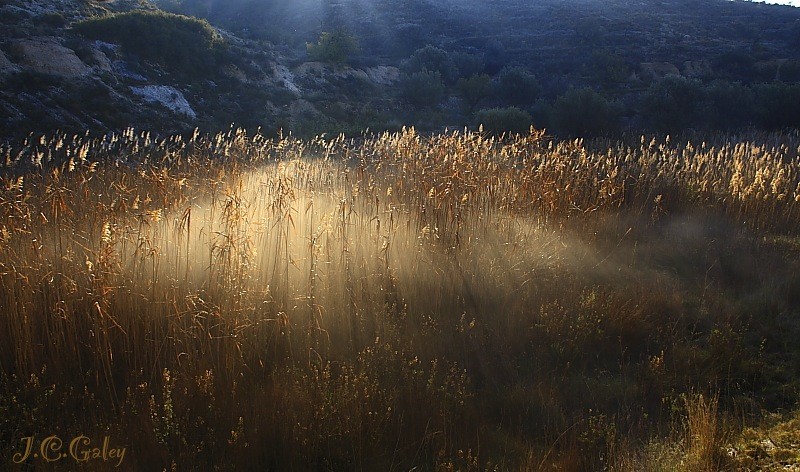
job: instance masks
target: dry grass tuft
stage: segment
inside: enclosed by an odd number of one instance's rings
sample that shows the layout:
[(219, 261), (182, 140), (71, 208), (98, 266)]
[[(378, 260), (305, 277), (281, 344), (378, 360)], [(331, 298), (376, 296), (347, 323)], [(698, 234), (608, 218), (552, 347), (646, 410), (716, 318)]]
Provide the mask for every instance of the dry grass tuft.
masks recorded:
[(686, 470), (707, 471), (716, 471), (723, 470), (723, 465), (726, 458), (723, 451), (726, 441), (722, 425), (719, 424), (719, 400), (717, 396), (707, 399), (701, 393), (693, 396), (686, 396), (686, 410), (687, 414), (686, 423)]

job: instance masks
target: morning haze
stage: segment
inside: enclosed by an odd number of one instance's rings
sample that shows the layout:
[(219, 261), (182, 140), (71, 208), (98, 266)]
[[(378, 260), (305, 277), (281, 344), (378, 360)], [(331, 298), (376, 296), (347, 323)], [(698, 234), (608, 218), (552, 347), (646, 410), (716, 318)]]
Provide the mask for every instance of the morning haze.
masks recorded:
[(0, 468), (118, 468), (123, 470), (464, 471), (704, 471), (785, 470), (800, 467), (800, 323), (800, 8), (727, 0), (562, 1), (290, 0), (4, 0), (0, 7), (0, 339)]

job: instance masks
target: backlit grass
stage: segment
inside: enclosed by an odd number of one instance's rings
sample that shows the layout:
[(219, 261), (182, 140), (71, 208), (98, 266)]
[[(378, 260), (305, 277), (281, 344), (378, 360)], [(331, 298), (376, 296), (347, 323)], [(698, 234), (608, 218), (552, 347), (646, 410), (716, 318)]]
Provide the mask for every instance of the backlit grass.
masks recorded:
[(235, 130), (218, 136), (158, 139), (132, 130), (98, 139), (57, 135), (6, 147), (0, 201), (0, 458), (10, 457), (25, 435), (108, 435), (128, 447), (126, 468), (314, 470), (713, 470), (736, 467), (736, 435), (743, 425), (753, 426), (764, 412), (794, 407), (797, 401), (800, 196), (800, 139), (796, 134), (714, 138), (702, 144), (646, 138), (626, 143), (553, 141), (540, 132), (500, 139), (460, 132), (423, 137), (412, 130), (361, 139), (268, 139)]

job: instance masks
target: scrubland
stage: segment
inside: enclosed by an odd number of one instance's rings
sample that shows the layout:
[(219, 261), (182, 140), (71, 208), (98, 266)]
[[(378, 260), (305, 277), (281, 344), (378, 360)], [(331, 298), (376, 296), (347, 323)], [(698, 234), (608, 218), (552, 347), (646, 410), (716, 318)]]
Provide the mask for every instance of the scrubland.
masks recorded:
[(735, 470), (776, 469), (800, 464), (796, 431), (800, 357), (800, 135), (793, 133), (709, 137), (705, 142), (646, 137), (618, 141), (557, 141), (540, 132), (494, 138), (470, 131), (424, 136), (411, 129), (361, 139), (266, 137), (235, 130), (217, 135), (158, 138), (132, 130), (99, 138), (55, 134), (0, 149), (5, 161), (0, 191), (0, 443), (4, 467), (24, 436), (53, 434), (107, 437), (129, 449), (121, 468), (159, 470)]

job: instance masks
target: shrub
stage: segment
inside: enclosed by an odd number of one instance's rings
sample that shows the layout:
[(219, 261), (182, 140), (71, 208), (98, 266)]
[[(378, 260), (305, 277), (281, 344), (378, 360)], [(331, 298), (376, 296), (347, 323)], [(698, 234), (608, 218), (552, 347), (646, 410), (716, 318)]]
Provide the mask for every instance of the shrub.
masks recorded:
[(424, 71), (430, 71), (439, 73), (443, 82), (450, 85), (454, 84), (458, 77), (458, 69), (446, 50), (429, 45), (416, 51), (410, 58), (403, 62), (401, 66), (402, 70), (408, 74), (412, 74)]
[[(7, 8), (2, 10), (2, 15), (0, 15), (0, 23), (9, 26), (15, 26), (19, 25), (23, 23), (31, 18), (31, 14), (26, 10), (12, 10)], [(7, 35), (7, 30), (3, 32)]]
[(456, 87), (459, 94), (472, 110), (479, 102), (488, 97), (491, 93), (491, 78), (486, 74), (480, 74), (467, 78), (462, 78), (457, 82)]
[(709, 124), (716, 129), (731, 129), (740, 128), (752, 124), (754, 117), (755, 97), (752, 89), (739, 83), (734, 83), (718, 80), (706, 87), (706, 95), (709, 107)]
[(481, 110), (476, 115), (477, 122), (482, 125), (485, 131), (491, 134), (498, 134), (506, 132), (513, 133), (524, 133), (528, 131), (532, 123), (532, 116), (527, 112), (515, 107), (509, 107), (507, 108), (497, 108)]
[(756, 106), (755, 111), (757, 121), (763, 127), (769, 129), (792, 128), (800, 127), (800, 85), (796, 84), (791, 85), (779, 83), (772, 84), (762, 84), (754, 87), (755, 99)]
[(483, 55), (460, 52), (451, 54), (452, 60), (456, 67), (460, 78), (467, 78), (484, 73), (486, 68), (485, 59)]
[(191, 16), (205, 18), (209, 16), (211, 12), (211, 6), (210, 2), (201, 0), (161, 0), (157, 2), (159, 7), (165, 10), (173, 12), (179, 12)]
[(417, 108), (423, 108), (432, 106), (438, 104), (444, 98), (445, 89), (440, 72), (423, 70), (404, 77), (401, 83), (401, 97), (408, 102)]
[(509, 59), (509, 55), (507, 51), (507, 47), (501, 42), (496, 37), (488, 41), (483, 49), (485, 57), (485, 71), (491, 75), (494, 75), (500, 72), (506, 65)]
[(97, 18), (80, 21), (75, 27), (77, 31), (87, 37), (120, 44), (126, 52), (157, 64), (174, 74), (187, 77), (199, 73), (212, 71), (218, 64), (225, 48), (221, 37), (207, 21), (169, 13), (149, 11), (134, 11)]
[(736, 79), (741, 79), (745, 80), (751, 77), (756, 71), (756, 60), (751, 53), (744, 50), (729, 50), (718, 55), (714, 60), (712, 65), (717, 72)]
[(642, 110), (646, 118), (655, 129), (666, 132), (674, 132), (691, 127), (695, 127), (704, 123), (708, 117), (708, 106), (706, 92), (701, 83), (697, 81), (675, 76), (669, 76), (653, 83), (644, 95), (643, 99)]
[(537, 78), (521, 67), (508, 67), (501, 70), (498, 76), (498, 95), (507, 103), (513, 105), (527, 105), (532, 103), (536, 100), (541, 88)]
[(610, 102), (597, 92), (589, 88), (572, 89), (557, 99), (553, 106), (551, 113), (551, 121), (556, 130), (562, 133), (572, 135), (594, 136), (615, 129), (618, 125), (619, 112), (616, 104)]
[(345, 64), (353, 53), (357, 52), (358, 46), (356, 39), (350, 33), (343, 29), (337, 29), (332, 32), (323, 32), (320, 37), (317, 43), (307, 43), (307, 49), (308, 55), (311, 60), (335, 64)]
[(630, 68), (623, 57), (616, 53), (605, 51), (595, 51), (590, 58), (592, 64), (590, 73), (594, 76), (595, 79), (605, 87), (612, 87), (625, 82), (628, 78), (630, 74)]

